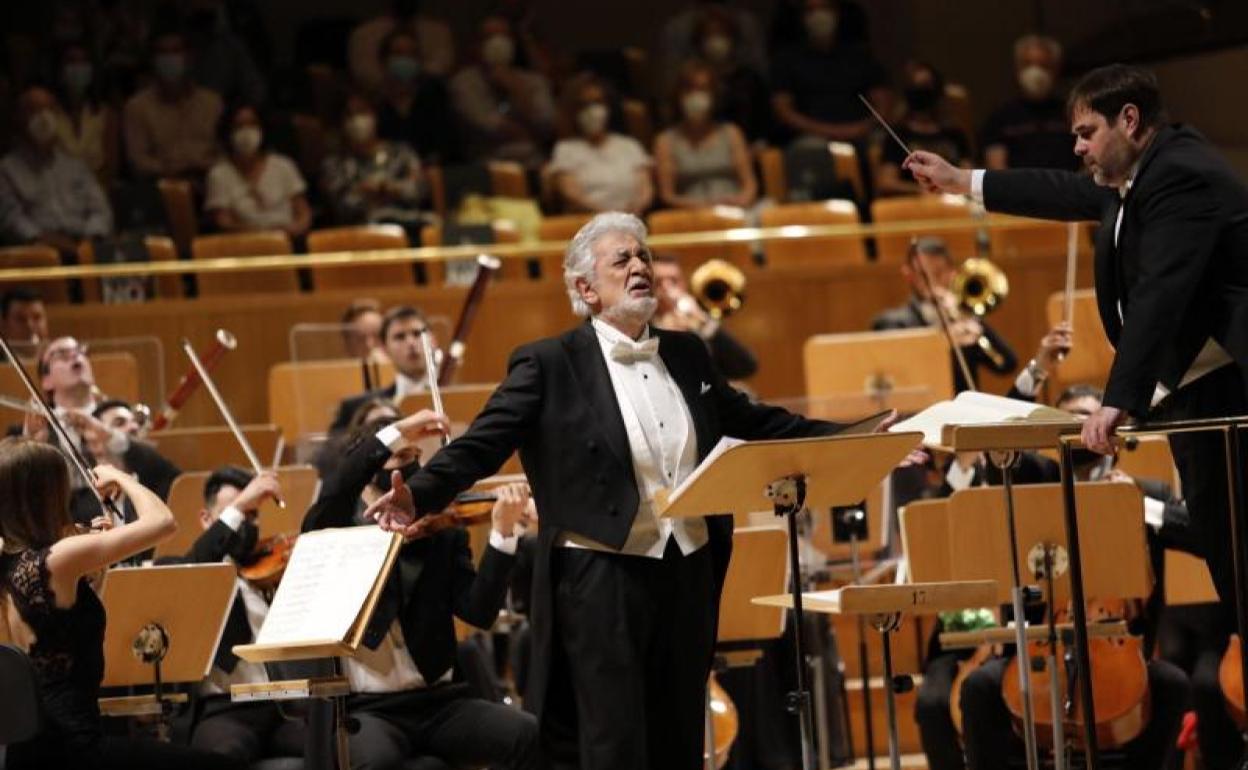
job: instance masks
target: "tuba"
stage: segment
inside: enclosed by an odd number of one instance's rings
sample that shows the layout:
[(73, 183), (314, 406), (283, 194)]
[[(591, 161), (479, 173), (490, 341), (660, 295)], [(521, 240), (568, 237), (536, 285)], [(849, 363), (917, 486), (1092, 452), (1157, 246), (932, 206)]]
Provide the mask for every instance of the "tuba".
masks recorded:
[(697, 268), (690, 277), (690, 288), (692, 294), (713, 319), (721, 319), (741, 308), (745, 297), (746, 277), (739, 268), (721, 259), (711, 259)]
[[(1000, 268), (986, 258), (970, 258), (964, 262), (952, 280), (951, 289), (960, 309), (982, 319), (985, 315), (999, 307), (1009, 294), (1009, 280)], [(977, 342), (978, 346), (995, 365), (999, 366), (1005, 361), (1000, 352), (995, 349), (987, 336), (981, 335)]]

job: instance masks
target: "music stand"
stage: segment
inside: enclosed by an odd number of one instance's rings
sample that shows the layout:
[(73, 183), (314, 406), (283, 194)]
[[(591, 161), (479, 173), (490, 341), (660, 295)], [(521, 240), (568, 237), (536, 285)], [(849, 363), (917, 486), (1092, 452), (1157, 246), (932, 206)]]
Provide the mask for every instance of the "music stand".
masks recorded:
[(160, 734), (167, 737), (168, 718), (175, 703), (186, 702), (186, 695), (163, 692), (166, 684), (197, 682), (207, 676), (235, 594), (236, 569), (232, 564), (208, 564), (113, 568), (106, 573), (99, 593), (108, 619), (104, 641), (105, 670), (102, 687), (154, 686), (152, 695), (100, 698), (101, 713), (111, 716), (157, 715)]
[(674, 493), (657, 501), (661, 517), (688, 517), (745, 512), (756, 507), (750, 489), (771, 499), (776, 516), (786, 516), (788, 528), (790, 583), (793, 604), (797, 669), (797, 690), (788, 697), (788, 709), (799, 717), (804, 770), (813, 770), (813, 728), (801, 630), (804, 626), (796, 515), (809, 504), (818, 508), (856, 504), (921, 442), (921, 433), (883, 433), (745, 442), (720, 452), (718, 447)]

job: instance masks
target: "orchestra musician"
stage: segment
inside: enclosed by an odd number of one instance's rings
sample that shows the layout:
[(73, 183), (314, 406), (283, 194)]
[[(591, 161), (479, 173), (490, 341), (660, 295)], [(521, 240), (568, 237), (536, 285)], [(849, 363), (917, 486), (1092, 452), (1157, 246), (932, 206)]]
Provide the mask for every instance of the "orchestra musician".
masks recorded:
[(4, 292), (0, 297), (0, 322), (5, 338), (15, 343), (37, 344), (49, 339), (47, 311), (41, 296), (32, 290), (22, 287), (15, 287)]
[(73, 535), (67, 461), (60, 451), (48, 444), (16, 436), (0, 442), (0, 537), (0, 638), (15, 644), (29, 655), (38, 679), (42, 715), (40, 732), (32, 739), (8, 746), (5, 759), (8, 770), (59, 768), (117, 769), (175, 768), (191, 770), (246, 767), (225, 757), (165, 743), (103, 734), (98, 699), (104, 668), (105, 609), (86, 577), (151, 547), (175, 533), (176, 522), (162, 500), (127, 474), (111, 466), (95, 467), (96, 487), (107, 494), (119, 489), (133, 504), (135, 520), (97, 532)]
[[(501, 487), (491, 512), (492, 528), (480, 564), (474, 569), (466, 531), (457, 527), (410, 539), (404, 544), (355, 656), (342, 661), (353, 694), (347, 702), (351, 717), (360, 727), (349, 736), (353, 768), (409, 767), (412, 760), (423, 759), (435, 767), (488, 766), (520, 770), (537, 767), (537, 729), (534, 717), (512, 707), (473, 696), (467, 684), (452, 681), (457, 650), (453, 616), (479, 628), (491, 628), (505, 599), (521, 524), (533, 517), (532, 500), (524, 484)], [(383, 416), (361, 425), (349, 438), (304, 520), (303, 531), (362, 524), (360, 513), (419, 467), (418, 441), (450, 430), (446, 417), (424, 410), (400, 419)]]
[(349, 357), (362, 360), (371, 360), (375, 356), (382, 354), (382, 339), (381, 328), (384, 321), (379, 301), (369, 298), (362, 298), (349, 303), (341, 318), (344, 353)]
[(723, 327), (719, 320), (713, 318), (702, 308), (691, 294), (678, 257), (671, 254), (659, 253), (654, 255), (653, 266), (657, 304), (653, 325), (661, 330), (694, 332), (705, 341), (714, 364), (725, 378), (732, 380), (746, 379), (757, 373), (758, 365), (755, 355)]
[(730, 386), (715, 368), (701, 337), (649, 326), (656, 307), (654, 270), (643, 223), (630, 213), (597, 214), (570, 242), (564, 260), (564, 278), (574, 311), (587, 320), (569, 332), (519, 347), (511, 356), (506, 377), (469, 428), (396, 489), (372, 504), (367, 512), (385, 528), (405, 532), (419, 530), (424, 514), (442, 510), (459, 492), (492, 473), (518, 448), (541, 518), (532, 594), (533, 655), (525, 707), (539, 719), (544, 759), (557, 768), (656, 770), (701, 767), (705, 697), (715, 633), (718, 601), (731, 549), (731, 517), (659, 520), (651, 499), (658, 489), (679, 484), (723, 436), (758, 439), (832, 434), (839, 425), (806, 419), (748, 399)]
[(341, 433), (359, 406), (370, 398), (383, 397), (397, 403), (408, 394), (423, 392), (428, 388), (428, 377), (420, 333), (428, 326), (423, 314), (416, 306), (402, 305), (389, 309), (384, 315), (380, 331), (382, 346), (387, 358), (392, 362), (396, 371), (396, 380), (391, 385), (343, 400), (329, 429), (330, 434)]
[[(1186, 125), (1167, 124), (1156, 76), (1143, 68), (1115, 63), (1092, 71), (1081, 79), (1067, 99), (1075, 150), (1091, 176), (1055, 170), (970, 170), (955, 168), (933, 153), (915, 152), (904, 163), (929, 191), (970, 194), (992, 211), (1062, 220), (1101, 222), (1095, 252), (1095, 287), (1099, 314), (1115, 353), (1102, 406), (1083, 424), (1083, 442), (1094, 451), (1110, 453), (1113, 430), (1129, 419), (1189, 419), (1248, 414), (1248, 186), (1200, 134)], [(1187, 503), (1203, 539), (1205, 556), (1225, 609), (1230, 614), (1234, 587), (1223, 437), (1212, 432), (1169, 436)]]
[[(980, 367), (986, 367), (998, 374), (1007, 374), (1015, 370), (1018, 359), (1009, 344), (984, 321), (957, 309), (956, 301), (949, 289), (957, 268), (943, 238), (931, 236), (916, 238), (899, 270), (912, 295), (905, 304), (885, 310), (872, 318), (871, 329), (875, 331), (939, 326), (938, 312), (944, 312), (954, 340), (962, 349), (973, 379), (978, 380)], [(977, 382), (967, 383), (959, 367), (953, 362), (955, 392), (977, 388)], [(986, 336), (1000, 359), (995, 362), (977, 343), (981, 336)], [(931, 280), (932, 288), (936, 295), (934, 299), (928, 289), (927, 278)]]

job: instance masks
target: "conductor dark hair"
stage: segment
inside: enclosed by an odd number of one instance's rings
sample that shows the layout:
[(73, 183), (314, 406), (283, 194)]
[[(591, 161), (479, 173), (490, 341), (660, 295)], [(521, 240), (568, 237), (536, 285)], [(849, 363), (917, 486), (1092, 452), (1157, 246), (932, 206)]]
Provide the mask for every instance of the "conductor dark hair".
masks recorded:
[(251, 482), (254, 476), (251, 472), (241, 467), (232, 465), (223, 465), (213, 471), (205, 482), (203, 493), (204, 504), (210, 508), (215, 504), (217, 496), (221, 488), (225, 486), (231, 486), (241, 491)]
[(1099, 388), (1093, 385), (1087, 384), (1074, 384), (1062, 391), (1056, 402), (1058, 405), (1082, 398), (1089, 397), (1093, 398), (1099, 401), (1103, 401), (1103, 391)]
[(1138, 108), (1141, 128), (1147, 129), (1162, 125), (1166, 118), (1156, 77), (1152, 72), (1142, 67), (1115, 63), (1092, 70), (1081, 79), (1070, 93), (1067, 103), (1068, 115), (1078, 107), (1084, 107), (1105, 117), (1110, 126), (1114, 125), (1123, 107), (1128, 104), (1134, 104)]

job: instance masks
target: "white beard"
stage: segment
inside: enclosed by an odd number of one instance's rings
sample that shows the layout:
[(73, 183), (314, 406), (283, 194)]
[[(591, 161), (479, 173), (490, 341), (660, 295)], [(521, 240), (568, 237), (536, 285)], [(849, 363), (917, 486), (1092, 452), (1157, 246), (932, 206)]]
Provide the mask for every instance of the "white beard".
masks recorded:
[(658, 301), (655, 297), (634, 297), (630, 296), (610, 308), (603, 309), (600, 314), (604, 320), (628, 323), (646, 323), (652, 318), (657, 309)]

